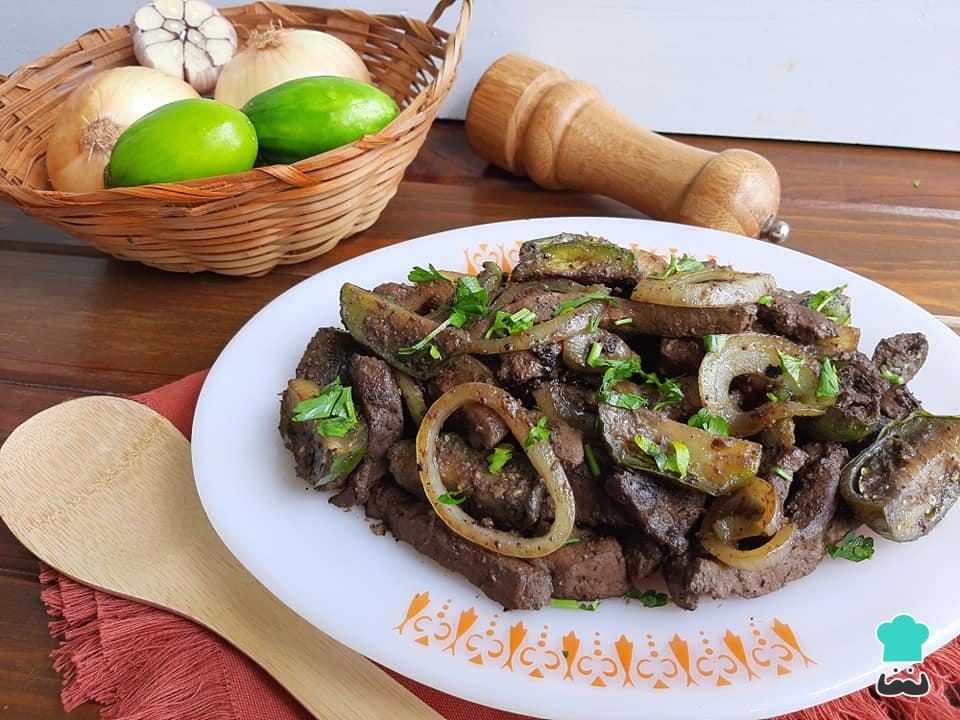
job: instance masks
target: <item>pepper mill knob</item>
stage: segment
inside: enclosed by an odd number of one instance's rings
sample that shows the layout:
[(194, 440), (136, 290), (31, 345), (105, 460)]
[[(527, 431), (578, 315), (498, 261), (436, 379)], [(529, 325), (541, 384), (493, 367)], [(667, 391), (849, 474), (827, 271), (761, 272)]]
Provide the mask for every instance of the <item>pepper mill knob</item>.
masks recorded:
[(780, 202), (779, 174), (765, 158), (748, 150), (733, 149), (715, 153), (674, 141), (640, 127), (610, 106), (593, 85), (572, 79), (558, 69), (522, 55), (508, 55), (495, 62), (481, 78), (471, 98), (466, 117), (467, 138), (473, 150), (484, 159), (512, 173), (527, 176), (544, 188), (577, 190), (606, 195), (638, 209), (650, 217), (718, 229), (777, 242), (785, 241), (790, 226), (775, 217)]

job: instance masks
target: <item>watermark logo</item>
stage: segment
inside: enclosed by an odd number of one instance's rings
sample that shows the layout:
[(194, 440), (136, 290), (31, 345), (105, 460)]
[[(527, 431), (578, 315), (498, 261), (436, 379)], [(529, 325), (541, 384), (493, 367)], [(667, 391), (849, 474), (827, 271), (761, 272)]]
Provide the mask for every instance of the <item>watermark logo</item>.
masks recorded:
[[(930, 693), (930, 683), (926, 672), (918, 671), (914, 680), (914, 664), (923, 661), (922, 645), (929, 639), (929, 629), (925, 624), (918, 622), (910, 615), (902, 614), (878, 626), (876, 634), (883, 647), (883, 662), (896, 664), (888, 677), (887, 673), (881, 673), (875, 687), (878, 694), (884, 697), (906, 696), (922, 697)], [(901, 670), (897, 669), (900, 664), (907, 665)]]

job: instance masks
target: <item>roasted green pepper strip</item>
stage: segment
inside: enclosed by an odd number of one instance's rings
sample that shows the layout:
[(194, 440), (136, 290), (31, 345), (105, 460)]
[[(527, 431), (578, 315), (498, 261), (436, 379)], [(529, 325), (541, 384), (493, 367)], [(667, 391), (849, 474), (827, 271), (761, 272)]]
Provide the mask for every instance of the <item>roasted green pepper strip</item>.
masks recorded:
[(631, 287), (637, 282), (638, 268), (635, 256), (630, 250), (614, 244), (604, 239), (585, 235), (563, 233), (553, 236), (524, 242), (519, 251), (520, 260), (510, 276), (516, 281), (541, 280), (557, 278), (563, 278), (585, 283), (601, 283), (608, 286)]
[(395, 367), (418, 379), (426, 379), (436, 374), (444, 365), (445, 359), (464, 351), (468, 340), (467, 333), (455, 327), (448, 327), (438, 334), (432, 343), (438, 348), (440, 357), (436, 357), (427, 350), (405, 355), (399, 353), (400, 348), (414, 345), (437, 328), (439, 323), (410, 311), (384, 297), (347, 283), (341, 287), (341, 317), (346, 328), (355, 339), (371, 349), (379, 356)]
[(944, 516), (960, 495), (960, 416), (937, 416), (919, 412), (885, 427), (874, 442), (844, 468), (840, 488), (843, 497), (865, 523), (878, 534), (898, 542), (912, 541), (926, 535)]
[[(625, 410), (601, 402), (599, 409), (599, 417), (603, 438), (612, 459), (618, 464), (643, 470), (678, 482), (714, 496), (727, 494), (752, 481), (756, 476), (760, 461), (762, 448), (759, 444), (735, 438), (717, 436), (703, 430), (669, 420), (647, 409)], [(636, 441), (637, 436), (659, 444), (680, 441), (690, 453), (685, 475), (682, 479), (675, 473), (661, 471), (652, 457), (639, 448)]]

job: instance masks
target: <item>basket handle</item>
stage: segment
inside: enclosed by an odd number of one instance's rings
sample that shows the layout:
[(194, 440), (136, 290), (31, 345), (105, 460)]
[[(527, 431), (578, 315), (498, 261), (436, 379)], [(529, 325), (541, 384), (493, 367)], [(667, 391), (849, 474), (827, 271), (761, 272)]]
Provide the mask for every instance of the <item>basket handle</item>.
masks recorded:
[(432, 26), (436, 25), (440, 18), (448, 8), (454, 4), (458, 0), (439, 0), (434, 9), (426, 20), (426, 24)]

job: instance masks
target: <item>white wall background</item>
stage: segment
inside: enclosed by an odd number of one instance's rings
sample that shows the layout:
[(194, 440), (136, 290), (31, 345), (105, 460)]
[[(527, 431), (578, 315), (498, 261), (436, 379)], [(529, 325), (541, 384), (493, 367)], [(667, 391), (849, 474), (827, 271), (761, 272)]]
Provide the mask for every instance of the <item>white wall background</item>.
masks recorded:
[[(960, 150), (960, 0), (593, 0), (478, 0), (457, 86), (443, 111), (447, 117), (463, 117), (470, 91), (484, 69), (501, 54), (519, 51), (565, 68), (571, 75), (596, 83), (613, 103), (641, 124), (662, 131), (893, 145)], [(67, 42), (91, 27), (124, 23), (143, 0), (0, 0), (0, 26), (6, 30), (0, 49), (0, 71), (5, 72)], [(434, 0), (342, 0), (368, 12), (407, 13), (426, 18)], [(452, 8), (444, 19), (448, 26), (456, 10)], [(234, 4), (241, 0), (216, 0), (221, 4)]]

